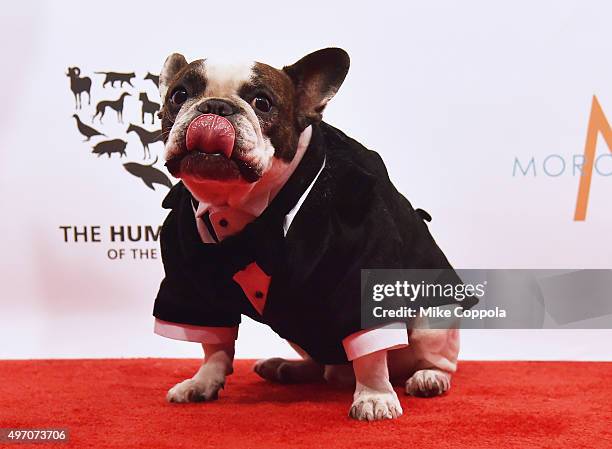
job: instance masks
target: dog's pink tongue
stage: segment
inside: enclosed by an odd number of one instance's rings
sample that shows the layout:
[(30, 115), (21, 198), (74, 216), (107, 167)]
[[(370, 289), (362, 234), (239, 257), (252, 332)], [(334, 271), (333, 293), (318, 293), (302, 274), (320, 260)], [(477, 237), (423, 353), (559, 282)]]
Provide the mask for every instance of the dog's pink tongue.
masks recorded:
[(203, 114), (194, 119), (188, 127), (186, 135), (186, 145), (188, 150), (195, 150), (206, 153), (220, 153), (229, 159), (231, 157), (235, 139), (235, 131), (233, 126), (225, 117), (213, 114)]

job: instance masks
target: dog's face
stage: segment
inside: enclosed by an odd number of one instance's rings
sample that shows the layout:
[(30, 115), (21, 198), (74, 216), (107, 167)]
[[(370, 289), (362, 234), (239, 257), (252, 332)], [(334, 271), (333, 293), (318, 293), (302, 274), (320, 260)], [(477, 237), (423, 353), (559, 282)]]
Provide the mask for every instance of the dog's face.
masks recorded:
[(188, 63), (182, 55), (173, 54), (168, 57), (160, 74), (160, 93), (163, 103), (161, 112), (166, 164), (171, 174), (182, 179), (188, 188), (195, 194), (206, 189), (251, 186), (285, 169), (295, 156), (299, 137), (306, 127), (322, 119), (322, 111), (341, 85), (348, 71), (349, 59), (345, 50), (329, 48), (308, 55), (296, 63), (280, 70), (259, 62), (236, 65), (223, 65), (204, 59)]

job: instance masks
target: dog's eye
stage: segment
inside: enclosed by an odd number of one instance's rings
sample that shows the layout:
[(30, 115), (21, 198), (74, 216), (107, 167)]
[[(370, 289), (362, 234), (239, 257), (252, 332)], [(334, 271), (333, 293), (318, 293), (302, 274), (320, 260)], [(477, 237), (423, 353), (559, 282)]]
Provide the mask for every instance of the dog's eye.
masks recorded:
[(177, 87), (173, 92), (171, 96), (171, 100), (174, 104), (179, 105), (180, 105), (186, 101), (188, 97), (187, 91), (183, 88), (181, 87)]
[(254, 98), (254, 99), (252, 103), (255, 108), (262, 112), (269, 112), (271, 108), (271, 103), (269, 99), (265, 96), (263, 95), (259, 95)]

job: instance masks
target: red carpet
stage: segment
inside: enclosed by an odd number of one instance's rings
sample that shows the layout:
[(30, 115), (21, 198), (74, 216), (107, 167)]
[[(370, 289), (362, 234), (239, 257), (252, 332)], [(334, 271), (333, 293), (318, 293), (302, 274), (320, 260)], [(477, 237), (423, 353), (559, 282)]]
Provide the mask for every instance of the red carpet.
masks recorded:
[(325, 385), (283, 386), (268, 384), (250, 371), (252, 362), (240, 360), (218, 402), (199, 404), (167, 404), (164, 399), (166, 389), (175, 382), (190, 376), (199, 364), (196, 360), (127, 359), (119, 360), (0, 361), (0, 427), (68, 427), (71, 441), (67, 444), (11, 444), (6, 447), (146, 448), (318, 448), (530, 448), (612, 448), (612, 363), (462, 362), (449, 395), (431, 399), (419, 399), (400, 395), (405, 415), (400, 420), (373, 423), (353, 422), (346, 417), (352, 392), (333, 390)]

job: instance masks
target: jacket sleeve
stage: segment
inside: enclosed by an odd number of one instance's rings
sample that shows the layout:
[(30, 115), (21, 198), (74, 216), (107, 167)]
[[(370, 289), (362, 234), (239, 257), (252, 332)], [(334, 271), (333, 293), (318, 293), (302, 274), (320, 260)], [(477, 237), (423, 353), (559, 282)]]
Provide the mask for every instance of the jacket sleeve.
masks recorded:
[(171, 210), (162, 227), (160, 239), (165, 276), (161, 283), (155, 302), (153, 315), (158, 319), (166, 322), (198, 326), (233, 327), (240, 323), (240, 312), (227, 301), (220, 297), (213, 279), (202, 272), (195, 276), (187, 255), (192, 246), (202, 244), (197, 233), (194, 215), (191, 207), (189, 194), (180, 182), (170, 192), (164, 201), (163, 206)]

